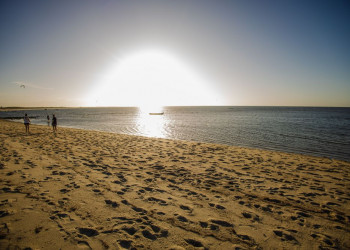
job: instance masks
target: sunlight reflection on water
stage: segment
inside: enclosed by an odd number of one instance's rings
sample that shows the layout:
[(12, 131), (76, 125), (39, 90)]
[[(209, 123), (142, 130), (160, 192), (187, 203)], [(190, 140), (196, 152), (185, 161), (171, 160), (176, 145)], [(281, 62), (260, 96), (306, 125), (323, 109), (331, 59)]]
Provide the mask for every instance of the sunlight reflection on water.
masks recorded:
[(147, 111), (140, 109), (139, 112), (136, 122), (137, 124), (137, 129), (142, 135), (146, 136), (155, 137), (166, 138), (165, 127), (166, 123), (167, 123), (164, 115), (150, 115)]

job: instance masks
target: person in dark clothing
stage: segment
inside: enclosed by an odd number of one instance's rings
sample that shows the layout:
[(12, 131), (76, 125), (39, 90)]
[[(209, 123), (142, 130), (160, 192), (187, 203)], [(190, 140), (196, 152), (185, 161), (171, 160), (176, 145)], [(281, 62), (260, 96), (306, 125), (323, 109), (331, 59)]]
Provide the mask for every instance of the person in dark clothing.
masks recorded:
[(27, 114), (25, 114), (24, 119), (24, 124), (26, 129), (26, 133), (29, 133), (29, 130), (30, 120)]
[(57, 130), (57, 119), (55, 115), (53, 113), (52, 123), (53, 131), (56, 132)]

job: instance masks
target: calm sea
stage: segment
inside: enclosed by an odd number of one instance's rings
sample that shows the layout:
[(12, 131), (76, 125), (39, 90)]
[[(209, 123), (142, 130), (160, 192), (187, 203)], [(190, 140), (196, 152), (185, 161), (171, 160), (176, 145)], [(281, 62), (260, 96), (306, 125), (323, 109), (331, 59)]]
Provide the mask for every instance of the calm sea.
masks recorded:
[[(32, 118), (32, 123), (47, 125), (46, 115), (55, 113), (58, 119), (58, 126), (78, 128), (127, 134), (205, 142), (233, 145), (320, 156), (350, 161), (350, 108), (323, 108), (301, 107), (164, 107), (164, 115), (150, 115), (136, 108), (87, 108), (44, 110), (27, 110), (28, 116), (37, 116), (36, 120)], [(14, 117), (23, 116), (24, 111), (14, 111), (10, 112), (0, 112), (0, 117)]]

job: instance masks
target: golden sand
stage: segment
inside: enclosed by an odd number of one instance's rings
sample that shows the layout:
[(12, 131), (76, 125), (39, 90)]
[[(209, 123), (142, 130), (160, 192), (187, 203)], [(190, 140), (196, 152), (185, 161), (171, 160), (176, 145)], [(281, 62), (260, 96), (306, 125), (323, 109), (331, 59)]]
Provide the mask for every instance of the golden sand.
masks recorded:
[(1, 120), (0, 128), (0, 248), (63, 249), (230, 249), (307, 249), (350, 248), (350, 163), (330, 159), (212, 144), (141, 137), (75, 129), (59, 128), (55, 135), (49, 126), (31, 126), (31, 133), (26, 136), (23, 124)]

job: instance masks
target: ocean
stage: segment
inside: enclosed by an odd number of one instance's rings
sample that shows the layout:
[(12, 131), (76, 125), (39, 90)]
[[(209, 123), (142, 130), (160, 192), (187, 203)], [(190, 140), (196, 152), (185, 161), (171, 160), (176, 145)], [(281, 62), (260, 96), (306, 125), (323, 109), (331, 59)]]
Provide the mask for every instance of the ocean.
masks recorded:
[(325, 157), (350, 161), (350, 108), (288, 107), (245, 107), (233, 106), (215, 107), (163, 107), (164, 115), (152, 115), (137, 108), (112, 107), (108, 108), (82, 108), (38, 110), (0, 112), (0, 117), (21, 117), (26, 112), (30, 116), (37, 117), (31, 119), (34, 124), (47, 125), (46, 116), (54, 113), (58, 120), (58, 126), (104, 131), (117, 133), (193, 141), (206, 142), (255, 148)]

